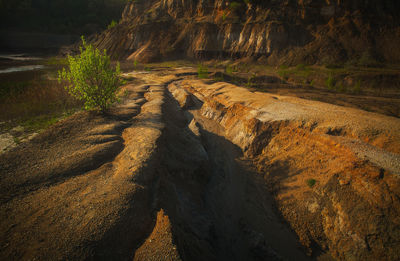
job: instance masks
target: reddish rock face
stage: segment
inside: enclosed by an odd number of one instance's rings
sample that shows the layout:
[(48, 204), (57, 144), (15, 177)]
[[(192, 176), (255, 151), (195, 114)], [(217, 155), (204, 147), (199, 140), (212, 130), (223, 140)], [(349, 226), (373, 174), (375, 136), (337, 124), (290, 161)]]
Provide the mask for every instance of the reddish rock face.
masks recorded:
[(316, 63), (331, 64), (364, 59), (365, 63), (376, 61), (395, 63), (400, 61), (400, 49), (394, 48), (400, 44), (400, 26), (398, 14), (400, 10), (400, 3), (395, 1), (328, 1), (319, 0), (275, 1), (253, 1), (197, 0), (157, 0), (147, 1), (141, 0), (128, 3), (124, 11), (119, 25), (106, 31), (97, 37), (95, 42), (98, 47), (107, 49), (116, 58), (127, 58), (144, 62), (148, 62), (165, 58), (228, 58), (247, 57), (267, 59), (269, 64), (296, 64), (301, 63), (312, 64)]

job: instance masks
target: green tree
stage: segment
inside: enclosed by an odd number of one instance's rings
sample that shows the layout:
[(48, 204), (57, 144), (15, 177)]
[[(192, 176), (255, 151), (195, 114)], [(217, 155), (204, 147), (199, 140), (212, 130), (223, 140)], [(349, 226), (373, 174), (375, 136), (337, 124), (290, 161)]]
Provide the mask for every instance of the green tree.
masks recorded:
[(85, 110), (91, 110), (95, 109), (104, 112), (117, 100), (116, 92), (118, 88), (122, 83), (120, 76), (120, 67), (118, 63), (114, 71), (111, 65), (110, 58), (107, 54), (105, 49), (103, 53), (102, 53), (91, 45), (86, 43), (83, 37), (82, 38), (83, 45), (80, 49), (80, 55), (74, 56), (68, 56), (69, 72), (64, 68), (59, 73), (59, 81), (65, 80), (70, 83), (65, 87), (71, 95), (79, 99), (84, 101)]

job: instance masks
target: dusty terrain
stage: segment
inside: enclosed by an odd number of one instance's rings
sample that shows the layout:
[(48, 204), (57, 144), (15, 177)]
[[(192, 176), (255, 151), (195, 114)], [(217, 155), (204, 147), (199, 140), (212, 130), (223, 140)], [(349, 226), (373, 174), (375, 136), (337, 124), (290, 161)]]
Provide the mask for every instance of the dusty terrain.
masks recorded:
[(120, 90), (126, 94), (125, 100), (106, 115), (84, 112), (78, 113), (56, 124), (31, 140), (0, 156), (0, 260), (106, 259), (113, 260), (318, 260), (398, 260), (400, 256), (400, 120), (390, 116), (293, 97), (251, 91), (228, 83), (199, 80), (192, 76), (193, 69), (182, 68), (174, 70), (129, 73), (124, 75), (132, 81)]
[[(395, 71), (392, 75), (394, 79), (390, 82), (380, 80), (382, 86), (369, 87), (368, 84), (374, 80), (365, 80), (360, 86), (361, 91), (358, 94), (351, 91), (352, 86), (346, 86), (346, 91), (330, 89), (326, 86), (325, 78), (320, 76), (325, 72), (306, 77), (304, 76), (296, 79), (290, 78), (286, 80), (277, 74), (278, 69), (272, 68), (264, 68), (260, 69), (250, 68), (248, 72), (238, 72), (227, 74), (224, 70), (219, 68), (211, 70), (210, 75), (215, 82), (224, 81), (247, 88), (253, 92), (263, 92), (275, 94), (282, 96), (290, 96), (348, 107), (356, 108), (367, 111), (374, 112), (400, 118), (400, 89), (398, 85), (400, 81), (400, 71)], [(374, 69), (370, 69), (362, 73), (362, 77), (367, 77), (374, 73), (379, 75)], [(381, 79), (390, 77), (380, 75)], [(303, 83), (306, 82), (313, 82), (313, 84)], [(351, 76), (346, 76), (345, 78), (351, 78)], [(305, 73), (300, 70), (299, 73)], [(357, 77), (361, 77), (360, 73)]]

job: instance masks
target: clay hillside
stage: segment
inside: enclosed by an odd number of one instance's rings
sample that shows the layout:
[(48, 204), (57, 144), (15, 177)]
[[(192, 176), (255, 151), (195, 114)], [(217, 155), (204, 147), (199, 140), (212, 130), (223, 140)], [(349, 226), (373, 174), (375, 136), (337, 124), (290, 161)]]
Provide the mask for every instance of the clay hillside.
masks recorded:
[(115, 58), (126, 58), (146, 62), (179, 56), (195, 58), (228, 58), (250, 57), (273, 64), (297, 65), (301, 63), (308, 64), (335, 64), (362, 58), (390, 63), (398, 63), (400, 59), (399, 41), (400, 27), (400, 3), (392, 0), (375, 1), (361, 0), (348, 1), (332, 0), (248, 0), (244, 1), (210, 0), (187, 1), (183, 0), (135, 0), (128, 4), (123, 12), (120, 24), (100, 35), (96, 41), (97, 46), (111, 51)]

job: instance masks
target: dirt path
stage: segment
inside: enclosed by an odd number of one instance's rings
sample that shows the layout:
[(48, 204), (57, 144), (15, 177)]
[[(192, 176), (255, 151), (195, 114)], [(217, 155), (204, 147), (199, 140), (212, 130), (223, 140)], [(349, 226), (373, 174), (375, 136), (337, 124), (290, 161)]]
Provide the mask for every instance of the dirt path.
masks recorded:
[[(184, 68), (175, 71), (135, 72), (125, 75), (135, 79), (135, 83), (123, 87), (127, 98), (107, 116), (90, 113), (80, 113), (58, 123), (28, 142), (0, 156), (0, 260), (104, 259), (111, 260), (276, 260), (338, 259), (394, 260), (399, 256), (399, 171), (400, 123), (398, 119), (380, 115), (297, 98), (256, 93), (225, 83), (210, 84), (194, 79), (192, 69)], [(306, 186), (311, 178), (316, 185)]]

